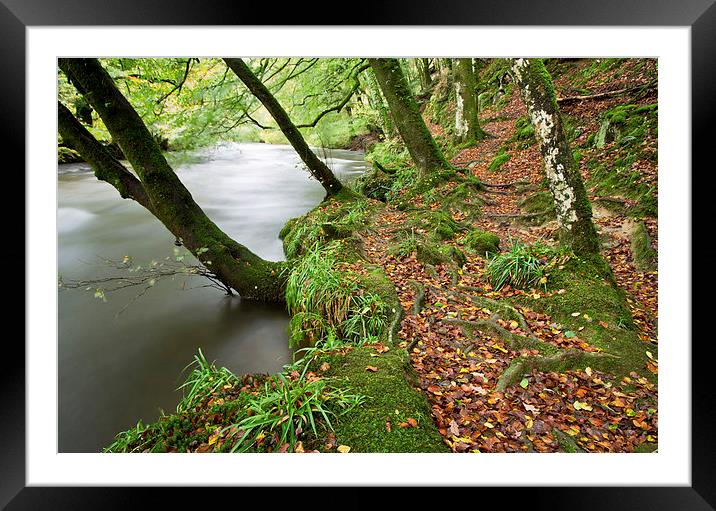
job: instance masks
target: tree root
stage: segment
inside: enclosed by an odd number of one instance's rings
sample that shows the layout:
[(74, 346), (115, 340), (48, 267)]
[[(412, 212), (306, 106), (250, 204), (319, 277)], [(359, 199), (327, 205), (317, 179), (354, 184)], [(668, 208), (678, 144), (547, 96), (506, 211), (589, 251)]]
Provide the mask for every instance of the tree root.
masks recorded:
[[(466, 287), (462, 286), (458, 288), (459, 290), (444, 290), (428, 285), (427, 287), (437, 292), (455, 296), (455, 295), (463, 297), (469, 300), (475, 305), (488, 309), (492, 312), (491, 319), (493, 322), (497, 319), (508, 321), (514, 320), (518, 322), (520, 328), (534, 338), (534, 333), (523, 315), (516, 309), (512, 306), (504, 302), (473, 294), (464, 292), (462, 290), (469, 291), (484, 292), (482, 288)], [(503, 329), (506, 332), (511, 335), (510, 333)]]
[(445, 323), (458, 325), (462, 327), (464, 332), (468, 334), (475, 330), (490, 334), (500, 338), (512, 349), (516, 351), (523, 349), (537, 349), (545, 344), (534, 336), (524, 337), (510, 332), (493, 320), (466, 320), (455, 318), (445, 318), (440, 321)]
[(424, 305), (426, 296), (425, 295), (425, 285), (416, 281), (412, 280), (408, 283), (415, 289), (415, 299), (411, 311), (413, 315), (418, 315), (421, 311)]
[(388, 342), (391, 344), (395, 344), (394, 339), (397, 339), (403, 317), (406, 315), (402, 307), (398, 306), (395, 312), (393, 320), (388, 331)]
[(518, 180), (508, 183), (494, 183), (482, 182), (483, 186), (494, 188), (506, 188), (513, 187), (517, 185), (528, 185), (533, 183), (525, 180)]
[(548, 210), (540, 211), (540, 212), (524, 214), (488, 214), (484, 216), (495, 219), (528, 219), (537, 218), (552, 214), (552, 211)]
[(617, 356), (605, 353), (586, 352), (578, 349), (567, 349), (555, 355), (549, 356), (539, 356), (521, 357), (514, 359), (510, 365), (502, 374), (498, 380), (496, 390), (501, 392), (505, 390), (508, 386), (517, 382), (526, 374), (530, 373), (534, 370), (543, 371), (552, 371), (563, 372), (570, 369), (574, 369), (586, 367), (594, 363), (598, 363), (606, 358), (619, 358)]

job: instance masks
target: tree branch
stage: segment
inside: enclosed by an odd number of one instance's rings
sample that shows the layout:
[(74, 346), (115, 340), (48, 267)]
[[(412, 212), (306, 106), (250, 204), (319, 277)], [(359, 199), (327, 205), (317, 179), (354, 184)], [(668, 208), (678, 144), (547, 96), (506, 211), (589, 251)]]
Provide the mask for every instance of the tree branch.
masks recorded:
[(62, 103), (58, 102), (58, 127), (64, 143), (84, 156), (91, 165), (97, 178), (110, 184), (119, 191), (121, 198), (130, 198), (136, 201), (151, 212), (154, 213), (152, 204), (141, 182), (102, 146), (73, 115)]
[(331, 112), (339, 112), (350, 100), (360, 86), (360, 83), (358, 79), (359, 74), (370, 67), (371, 64), (365, 63), (364, 64), (355, 69), (350, 78), (354, 80), (354, 84), (340, 103), (323, 111), (310, 123), (297, 125), (297, 128), (304, 128), (315, 127), (320, 120), (326, 115)]

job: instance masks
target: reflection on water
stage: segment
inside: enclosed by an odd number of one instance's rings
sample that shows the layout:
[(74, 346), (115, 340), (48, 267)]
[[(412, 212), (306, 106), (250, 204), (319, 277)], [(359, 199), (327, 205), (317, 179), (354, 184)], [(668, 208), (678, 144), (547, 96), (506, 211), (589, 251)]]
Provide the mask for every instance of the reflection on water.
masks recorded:
[[(288, 317), (281, 306), (244, 301), (201, 286), (201, 280), (188, 281), (178, 277), (173, 281), (160, 282), (137, 301), (132, 301), (140, 289), (129, 289), (110, 294), (104, 304), (90, 293), (77, 290), (60, 291), (58, 308), (59, 356), (59, 451), (64, 452), (96, 452), (111, 442), (116, 432), (129, 428), (141, 418), (145, 423), (156, 419), (160, 410), (173, 411), (180, 395), (173, 390), (183, 381), (182, 370), (200, 347), (208, 359), (237, 373), (276, 372), (290, 360), (286, 331)], [(278, 233), (288, 219), (302, 214), (320, 202), (325, 191), (305, 170), (291, 147), (262, 144), (229, 144), (192, 154), (191, 163), (176, 164), (177, 173), (207, 214), (228, 234), (265, 259), (280, 260), (284, 258)], [(174, 238), (155, 218), (131, 200), (122, 200), (111, 186), (96, 179), (86, 164), (70, 164), (58, 167), (58, 218), (59, 274), (67, 279), (90, 279), (113, 273), (101, 261), (106, 258), (118, 260), (129, 254), (138, 265), (172, 255)], [(332, 150), (327, 160), (341, 180), (348, 183), (365, 169), (362, 153)]]

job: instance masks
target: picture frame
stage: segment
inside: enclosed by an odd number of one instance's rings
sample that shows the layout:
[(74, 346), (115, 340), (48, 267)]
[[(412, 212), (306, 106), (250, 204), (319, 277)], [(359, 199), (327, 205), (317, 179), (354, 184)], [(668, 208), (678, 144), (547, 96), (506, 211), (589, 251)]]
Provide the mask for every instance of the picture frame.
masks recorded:
[[(414, 25), (621, 26), (691, 26), (692, 170), (701, 161), (705, 170), (709, 161), (706, 154), (714, 134), (713, 123), (716, 107), (713, 91), (712, 65), (716, 58), (716, 9), (713, 0), (692, 0), (676, 3), (629, 0), (600, 2), (566, 1), (524, 3), (512, 0), (446, 5), (433, 1), (423, 2), (419, 8), (402, 0), (388, 5), (365, 4), (346, 21), (353, 25)], [(0, 99), (3, 113), (2, 138), (8, 147), (24, 147), (26, 133), (18, 126), (25, 126), (26, 91), (25, 29), (32, 26), (116, 25), (241, 25), (268, 18), (272, 24), (293, 24), (298, 19), (294, 13), (256, 4), (240, 5), (219, 0), (199, 7), (185, 0), (142, 2), (135, 0), (116, 3), (75, 0), (67, 2), (0, 0), (0, 50), (6, 78), (0, 81)], [(692, 363), (692, 483), (690, 487), (513, 488), (509, 490), (511, 504), (556, 509), (716, 509), (716, 450), (710, 440), (716, 425), (708, 355), (708, 336), (691, 345)], [(6, 362), (0, 387), (3, 402), (0, 424), (0, 505), (8, 509), (93, 508), (120, 505), (124, 508), (145, 502), (155, 496), (169, 501), (183, 499), (185, 492), (170, 488), (141, 490), (116, 487), (26, 487), (25, 439), (25, 352), (14, 336), (8, 335), (5, 345)], [(339, 25), (330, 9), (312, 4), (318, 15), (304, 18), (306, 25)], [(14, 220), (8, 224), (8, 237), (17, 247), (26, 236), (24, 223)], [(26, 193), (24, 175), (15, 171), (15, 197), (21, 201)], [(4, 263), (17, 265), (18, 249), (14, 247), (3, 256)], [(6, 218), (16, 218), (18, 205), (7, 201)], [(24, 279), (20, 289), (24, 289), (28, 267), (24, 265), (24, 272), (15, 271), (11, 278)], [(25, 168), (24, 155), (19, 151), (19, 160), (13, 168)], [(15, 297), (13, 307), (24, 307), (25, 301)], [(352, 504), (369, 504), (369, 500), (358, 497)], [(490, 494), (505, 490), (493, 487)], [(413, 498), (421, 498), (421, 492), (415, 492)]]

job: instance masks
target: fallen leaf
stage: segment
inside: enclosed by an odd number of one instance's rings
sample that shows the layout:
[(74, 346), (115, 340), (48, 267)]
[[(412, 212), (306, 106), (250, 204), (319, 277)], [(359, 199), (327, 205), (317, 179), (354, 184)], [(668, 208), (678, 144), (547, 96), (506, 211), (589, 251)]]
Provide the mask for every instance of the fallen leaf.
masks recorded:
[(337, 451), (341, 453), (346, 453), (350, 452), (351, 448), (352, 447), (344, 445), (340, 445), (337, 447)]
[(370, 366), (370, 365), (366, 367), (366, 371), (373, 372), (377, 372), (378, 370), (378, 368), (374, 366)]

